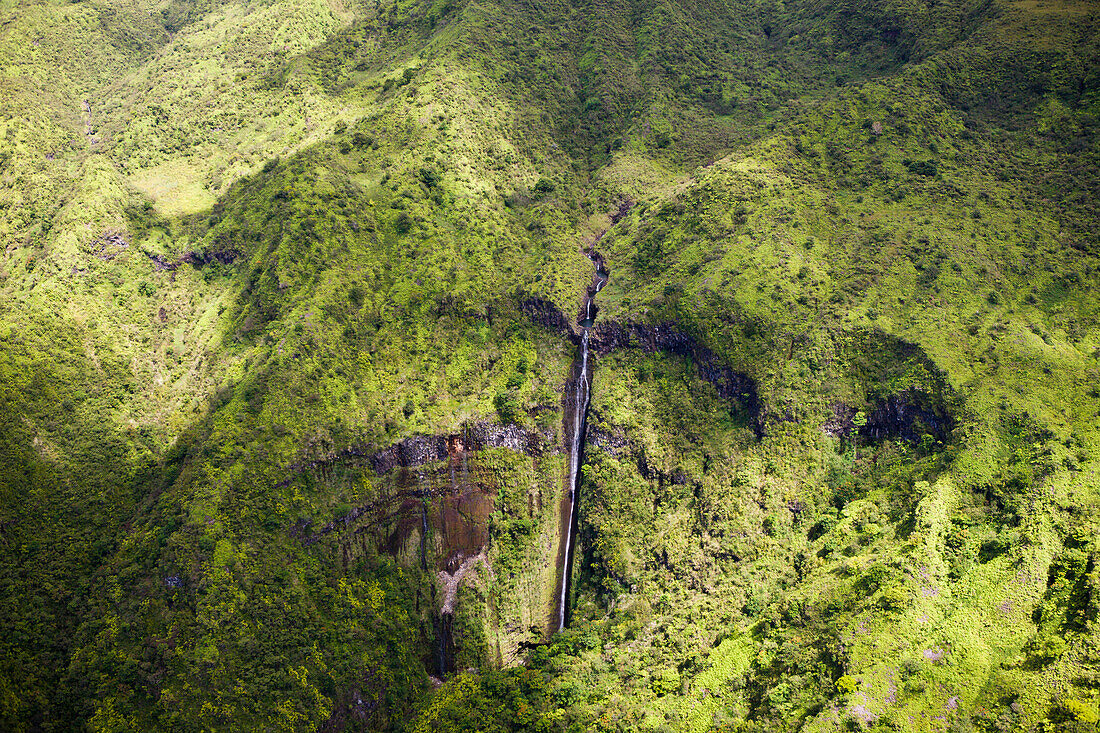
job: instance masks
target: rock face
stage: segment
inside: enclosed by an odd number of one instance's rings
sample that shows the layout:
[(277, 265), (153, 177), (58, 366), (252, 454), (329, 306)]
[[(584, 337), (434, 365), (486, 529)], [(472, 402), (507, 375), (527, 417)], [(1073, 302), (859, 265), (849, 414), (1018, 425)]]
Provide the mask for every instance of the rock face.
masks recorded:
[[(422, 518), (418, 506), (425, 500), (440, 498), (446, 505), (430, 523), (454, 541), (443, 566), (452, 562), (455, 553), (481, 552), (487, 540), (487, 523), (470, 520), (488, 517), (492, 510), (492, 497), (487, 494), (490, 485), (479, 476), (470, 477), (469, 453), (492, 448), (503, 448), (532, 458), (559, 451), (553, 435), (529, 431), (517, 425), (482, 422), (470, 425), (461, 433), (447, 435), (413, 436), (373, 453), (367, 453), (360, 447), (349, 447), (329, 457), (291, 467), (296, 474), (309, 470), (331, 470), (336, 466), (353, 471), (368, 468), (375, 476), (392, 478), (397, 490), (377, 497), (310, 533), (307, 526), (296, 528), (304, 543), (312, 544), (331, 532), (354, 526), (357, 533), (364, 532), (359, 520), (373, 518), (374, 523), (396, 522), (397, 526), (383, 543), (389, 553), (397, 554)], [(292, 475), (279, 484), (287, 487), (296, 477)]]
[(700, 377), (715, 386), (720, 397), (731, 404), (738, 411), (746, 413), (758, 437), (763, 436), (763, 423), (761, 417), (761, 406), (755, 380), (750, 376), (737, 372), (723, 362), (709, 349), (701, 345), (691, 336), (681, 331), (671, 324), (648, 324), (610, 322), (598, 324), (593, 330), (592, 347), (598, 354), (605, 355), (617, 349), (638, 348), (650, 353), (661, 351), (689, 357), (695, 365)]
[(946, 439), (955, 426), (955, 419), (943, 403), (927, 393), (914, 390), (906, 390), (877, 401), (867, 415), (867, 423), (858, 430), (861, 437), (872, 440), (880, 440), (886, 438), (899, 438), (917, 443), (926, 433), (941, 441)]
[(620, 432), (615, 432), (604, 430), (594, 424), (589, 424), (586, 429), (586, 443), (596, 447), (607, 455), (616, 458), (629, 452), (631, 448), (630, 441)]
[(547, 451), (553, 449), (554, 435), (550, 432), (540, 432), (528, 431), (516, 424), (504, 424), (483, 422), (470, 426), (464, 435), (465, 445), (468, 450), (482, 450), (488, 448), (503, 448), (531, 456), (541, 455)]
[(831, 405), (832, 413), (822, 426), (825, 433), (837, 437), (857, 435), (865, 442), (876, 442), (887, 439), (899, 439), (918, 444), (927, 435), (942, 443), (950, 442), (957, 420), (958, 399), (941, 370), (918, 345), (881, 332), (871, 331), (862, 333), (852, 342), (847, 359), (853, 364), (856, 378), (866, 386), (869, 395), (863, 405), (837, 401)]
[(437, 435), (433, 436), (416, 436), (403, 440), (369, 456), (368, 461), (376, 474), (382, 475), (398, 468), (409, 468), (423, 465), (430, 462), (440, 461), (448, 456), (447, 436)]
[(412, 436), (373, 453), (365, 445), (351, 446), (315, 460), (292, 464), (288, 467), (292, 475), (278, 484), (280, 488), (289, 485), (296, 474), (306, 470), (348, 462), (366, 461), (376, 475), (384, 475), (400, 468), (413, 468), (440, 461), (465, 451), (504, 448), (530, 456), (541, 455), (553, 449), (554, 437), (551, 433), (529, 431), (518, 425), (481, 422), (466, 426), (461, 433), (424, 436)]
[[(553, 541), (557, 530), (556, 501), (560, 493), (561, 444), (553, 430), (538, 432), (514, 424), (471, 423), (457, 433), (413, 436), (376, 451), (357, 445), (293, 467), (283, 486), (296, 482), (367, 486), (360, 503), (329, 521), (299, 520), (289, 530), (303, 545), (323, 547), (348, 568), (363, 558), (387, 555), (407, 570), (416, 592), (425, 636), (436, 651), (427, 665), (431, 674), (448, 673), (465, 665), (512, 662), (522, 643), (529, 642), (529, 628), (546, 626), (554, 583)], [(491, 595), (477, 573), (464, 573), (478, 557), (485, 565), (485, 578), (492, 577), (489, 563), (504, 551), (514, 572), (498, 579), (501, 593)], [(500, 532), (506, 532), (505, 551), (494, 547)], [(464, 605), (463, 598), (467, 591), (480, 600)]]
[(528, 297), (520, 300), (519, 307), (521, 311), (530, 318), (533, 323), (549, 331), (568, 336), (572, 334), (570, 324), (562, 312), (551, 302), (540, 298)]
[(599, 354), (605, 355), (617, 349), (632, 348), (640, 348), (648, 352), (666, 351), (682, 355), (690, 355), (695, 347), (694, 340), (671, 324), (643, 324), (612, 321), (600, 324), (594, 330), (592, 338), (593, 349)]

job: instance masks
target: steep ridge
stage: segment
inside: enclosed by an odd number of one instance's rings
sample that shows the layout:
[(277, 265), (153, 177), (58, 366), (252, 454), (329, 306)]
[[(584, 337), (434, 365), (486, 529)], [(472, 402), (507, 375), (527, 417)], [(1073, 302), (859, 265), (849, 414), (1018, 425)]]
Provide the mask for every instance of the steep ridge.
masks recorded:
[[(1093, 3), (601, 3), (168, 3), (162, 12), (100, 0), (75, 4), (19, 3), (3, 10), (4, 133), (0, 136), (0, 342), (0, 484), (0, 727), (13, 730), (384, 729), (560, 728), (814, 730), (859, 726), (1088, 729), (1095, 712), (1097, 461), (1096, 12)], [(589, 262), (574, 253), (612, 222), (599, 248), (616, 264), (584, 351), (568, 348), (569, 312), (594, 319)], [(586, 378), (581, 420), (575, 354), (599, 359), (599, 379)], [(488, 424), (513, 433), (476, 447), (451, 440)], [(568, 628), (546, 640), (565, 595)], [(579, 499), (566, 515), (559, 505), (567, 485)]]

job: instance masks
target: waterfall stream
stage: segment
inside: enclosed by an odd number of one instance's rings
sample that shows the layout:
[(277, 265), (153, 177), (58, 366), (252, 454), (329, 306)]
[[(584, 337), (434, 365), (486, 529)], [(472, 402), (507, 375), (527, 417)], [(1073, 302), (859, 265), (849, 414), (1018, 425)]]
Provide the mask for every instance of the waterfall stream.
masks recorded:
[(565, 617), (568, 595), (568, 587), (574, 543), (573, 538), (573, 526), (576, 521), (576, 493), (578, 486), (583, 443), (584, 419), (589, 397), (589, 389), (587, 373), (588, 342), (589, 334), (586, 328), (581, 337), (581, 362), (580, 373), (576, 381), (573, 436), (570, 450), (571, 458), (569, 482), (569, 511), (566, 519), (565, 554), (562, 572), (562, 580), (559, 601), (559, 618), (558, 631), (565, 630)]
[(574, 552), (576, 526), (578, 517), (577, 502), (581, 468), (583, 457), (586, 415), (591, 395), (588, 360), (589, 331), (594, 322), (596, 312), (594, 298), (608, 281), (609, 277), (602, 257), (594, 252), (588, 256), (597, 265), (593, 284), (589, 288), (582, 313), (583, 317), (578, 324), (582, 329), (579, 354), (580, 362), (575, 384), (572, 423), (572, 438), (570, 446), (570, 466), (567, 511), (562, 513), (565, 526), (561, 584), (558, 602), (558, 632), (565, 629), (572, 561)]
[(440, 614), (437, 626), (437, 641), (436, 660), (438, 676), (441, 680), (446, 677), (449, 673), (454, 671), (454, 647), (452, 626), (453, 622), (453, 613), (444, 612)]

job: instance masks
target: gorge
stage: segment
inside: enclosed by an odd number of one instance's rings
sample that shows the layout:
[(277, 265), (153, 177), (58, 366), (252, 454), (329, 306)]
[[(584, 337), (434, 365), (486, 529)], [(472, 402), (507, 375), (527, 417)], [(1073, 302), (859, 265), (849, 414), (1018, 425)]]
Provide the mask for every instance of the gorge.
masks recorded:
[[(571, 436), (569, 447), (570, 467), (568, 477), (567, 490), (563, 496), (561, 525), (564, 532), (559, 553), (561, 583), (557, 603), (557, 631), (563, 631), (566, 626), (570, 579), (574, 552), (575, 537), (578, 518), (578, 506), (584, 450), (586, 416), (591, 393), (592, 369), (589, 365), (589, 333), (594, 323), (597, 312), (595, 297), (610, 279), (604, 258), (593, 249), (587, 255), (595, 265), (595, 272), (588, 288), (578, 320), (578, 325), (581, 330), (578, 347), (578, 355), (572, 370), (572, 404), (566, 403), (566, 420), (563, 424), (564, 433)], [(566, 395), (570, 391), (567, 384)]]
[(0, 4), (0, 687), (0, 730), (16, 732), (577, 733), (1094, 732), (1100, 721), (1100, 11), (1097, 0), (608, 1), (433, 0), (24, 0)]

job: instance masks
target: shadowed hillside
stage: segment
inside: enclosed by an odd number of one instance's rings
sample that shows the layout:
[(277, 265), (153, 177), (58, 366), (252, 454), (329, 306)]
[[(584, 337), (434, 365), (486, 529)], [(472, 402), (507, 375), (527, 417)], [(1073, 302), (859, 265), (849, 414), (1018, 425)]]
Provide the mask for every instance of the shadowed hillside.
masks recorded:
[(1100, 719), (1097, 551), (1100, 373), (1098, 9), (1090, 2), (531, 2), (455, 0), (150, 2), (89, 0), (0, 5), (0, 552), (0, 727), (6, 730), (1089, 731)]

